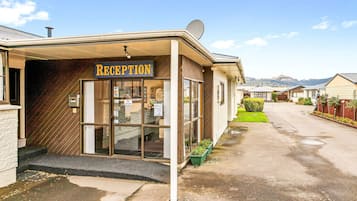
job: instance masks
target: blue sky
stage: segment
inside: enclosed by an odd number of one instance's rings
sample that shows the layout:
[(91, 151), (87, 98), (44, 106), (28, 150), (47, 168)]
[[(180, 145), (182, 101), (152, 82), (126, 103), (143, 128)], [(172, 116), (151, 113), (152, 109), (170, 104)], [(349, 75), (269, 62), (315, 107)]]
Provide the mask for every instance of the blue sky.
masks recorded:
[(144, 0), (140, 1), (108, 0), (99, 1), (37, 0), (24, 1), (20, 0), (0, 0), (0, 24), (42, 35), (46, 34), (44, 27), (48, 25), (55, 27), (54, 37), (75, 35), (156, 30), (183, 29), (192, 19), (201, 19), (205, 24), (205, 32), (200, 41), (211, 51), (239, 56), (242, 60), (246, 76), (250, 76), (260, 78), (277, 76), (281, 74), (292, 76), (301, 79), (330, 77), (336, 73), (351, 72), (357, 72), (357, 1), (317, 0), (243, 1), (239, 0), (233, 1), (202, 1), (172, 1)]

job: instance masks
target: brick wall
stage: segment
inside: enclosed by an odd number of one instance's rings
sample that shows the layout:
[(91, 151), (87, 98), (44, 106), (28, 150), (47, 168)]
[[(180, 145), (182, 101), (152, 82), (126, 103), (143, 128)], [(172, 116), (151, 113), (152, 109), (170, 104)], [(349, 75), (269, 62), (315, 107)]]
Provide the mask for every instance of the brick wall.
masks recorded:
[(0, 187), (6, 186), (16, 181), (16, 168), (18, 164), (17, 158), (17, 154), (18, 124), (18, 110), (17, 106), (0, 105)]

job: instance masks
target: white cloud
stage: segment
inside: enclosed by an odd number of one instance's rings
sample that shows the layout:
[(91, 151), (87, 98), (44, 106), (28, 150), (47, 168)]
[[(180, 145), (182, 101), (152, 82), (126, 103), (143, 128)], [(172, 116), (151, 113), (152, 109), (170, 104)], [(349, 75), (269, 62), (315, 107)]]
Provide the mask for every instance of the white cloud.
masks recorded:
[(342, 27), (345, 28), (350, 28), (356, 25), (357, 25), (357, 20), (351, 20), (349, 21), (343, 21), (341, 24)]
[(297, 36), (298, 34), (299, 36), (299, 32), (290, 32), (286, 33), (277, 34), (269, 35), (268, 35), (264, 38), (268, 40), (275, 39), (283, 38), (290, 39)]
[(312, 29), (319, 30), (325, 30), (329, 28), (330, 26), (330, 24), (328, 20), (327, 21), (327, 16), (321, 18), (321, 22), (318, 24), (312, 26)]
[(11, 0), (0, 0), (0, 24), (4, 24), (8, 25), (19, 26), (26, 24), (28, 22), (35, 20), (47, 20), (49, 19), (48, 12), (44, 11), (37, 11), (36, 8), (36, 3), (31, 0), (28, 0), (23, 2)]
[(219, 49), (227, 49), (237, 47), (237, 48), (241, 46), (235, 44), (237, 43), (233, 40), (219, 40), (214, 42), (210, 45), (213, 47)]
[(260, 46), (258, 47), (266, 46), (268, 43), (266, 40), (260, 37), (257, 37), (250, 40), (247, 40), (245, 43), (245, 44), (253, 46)]

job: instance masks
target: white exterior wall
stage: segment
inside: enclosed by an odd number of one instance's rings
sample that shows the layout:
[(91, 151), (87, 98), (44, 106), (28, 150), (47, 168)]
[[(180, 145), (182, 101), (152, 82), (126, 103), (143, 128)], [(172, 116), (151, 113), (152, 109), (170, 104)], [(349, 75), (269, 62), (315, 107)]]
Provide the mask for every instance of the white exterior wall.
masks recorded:
[[(215, 144), (223, 133), (226, 128), (228, 124), (228, 95), (227, 91), (228, 87), (227, 78), (225, 74), (219, 71), (214, 71), (213, 74), (213, 93), (212, 91), (213, 97), (213, 143)], [(217, 102), (217, 87), (220, 85), (221, 81), (224, 85), (224, 102), (221, 106), (221, 104)]]
[(16, 182), (16, 168), (18, 164), (17, 157), (17, 153), (18, 149), (17, 145), (18, 137), (18, 112), (19, 106), (4, 105), (0, 105), (0, 188)]
[(228, 91), (228, 121), (232, 121), (236, 116), (238, 104), (239, 104), (238, 99), (236, 88), (237, 86), (236, 82), (232, 81), (228, 81), (229, 85), (227, 89)]

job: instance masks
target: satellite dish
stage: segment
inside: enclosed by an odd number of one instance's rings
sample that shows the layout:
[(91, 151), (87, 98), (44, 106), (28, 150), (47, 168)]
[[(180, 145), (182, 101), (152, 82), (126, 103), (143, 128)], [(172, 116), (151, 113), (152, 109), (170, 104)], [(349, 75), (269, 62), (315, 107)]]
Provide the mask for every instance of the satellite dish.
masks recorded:
[(202, 21), (197, 19), (192, 21), (187, 25), (186, 30), (192, 34), (196, 39), (200, 39), (202, 36), (204, 32), (204, 25)]

